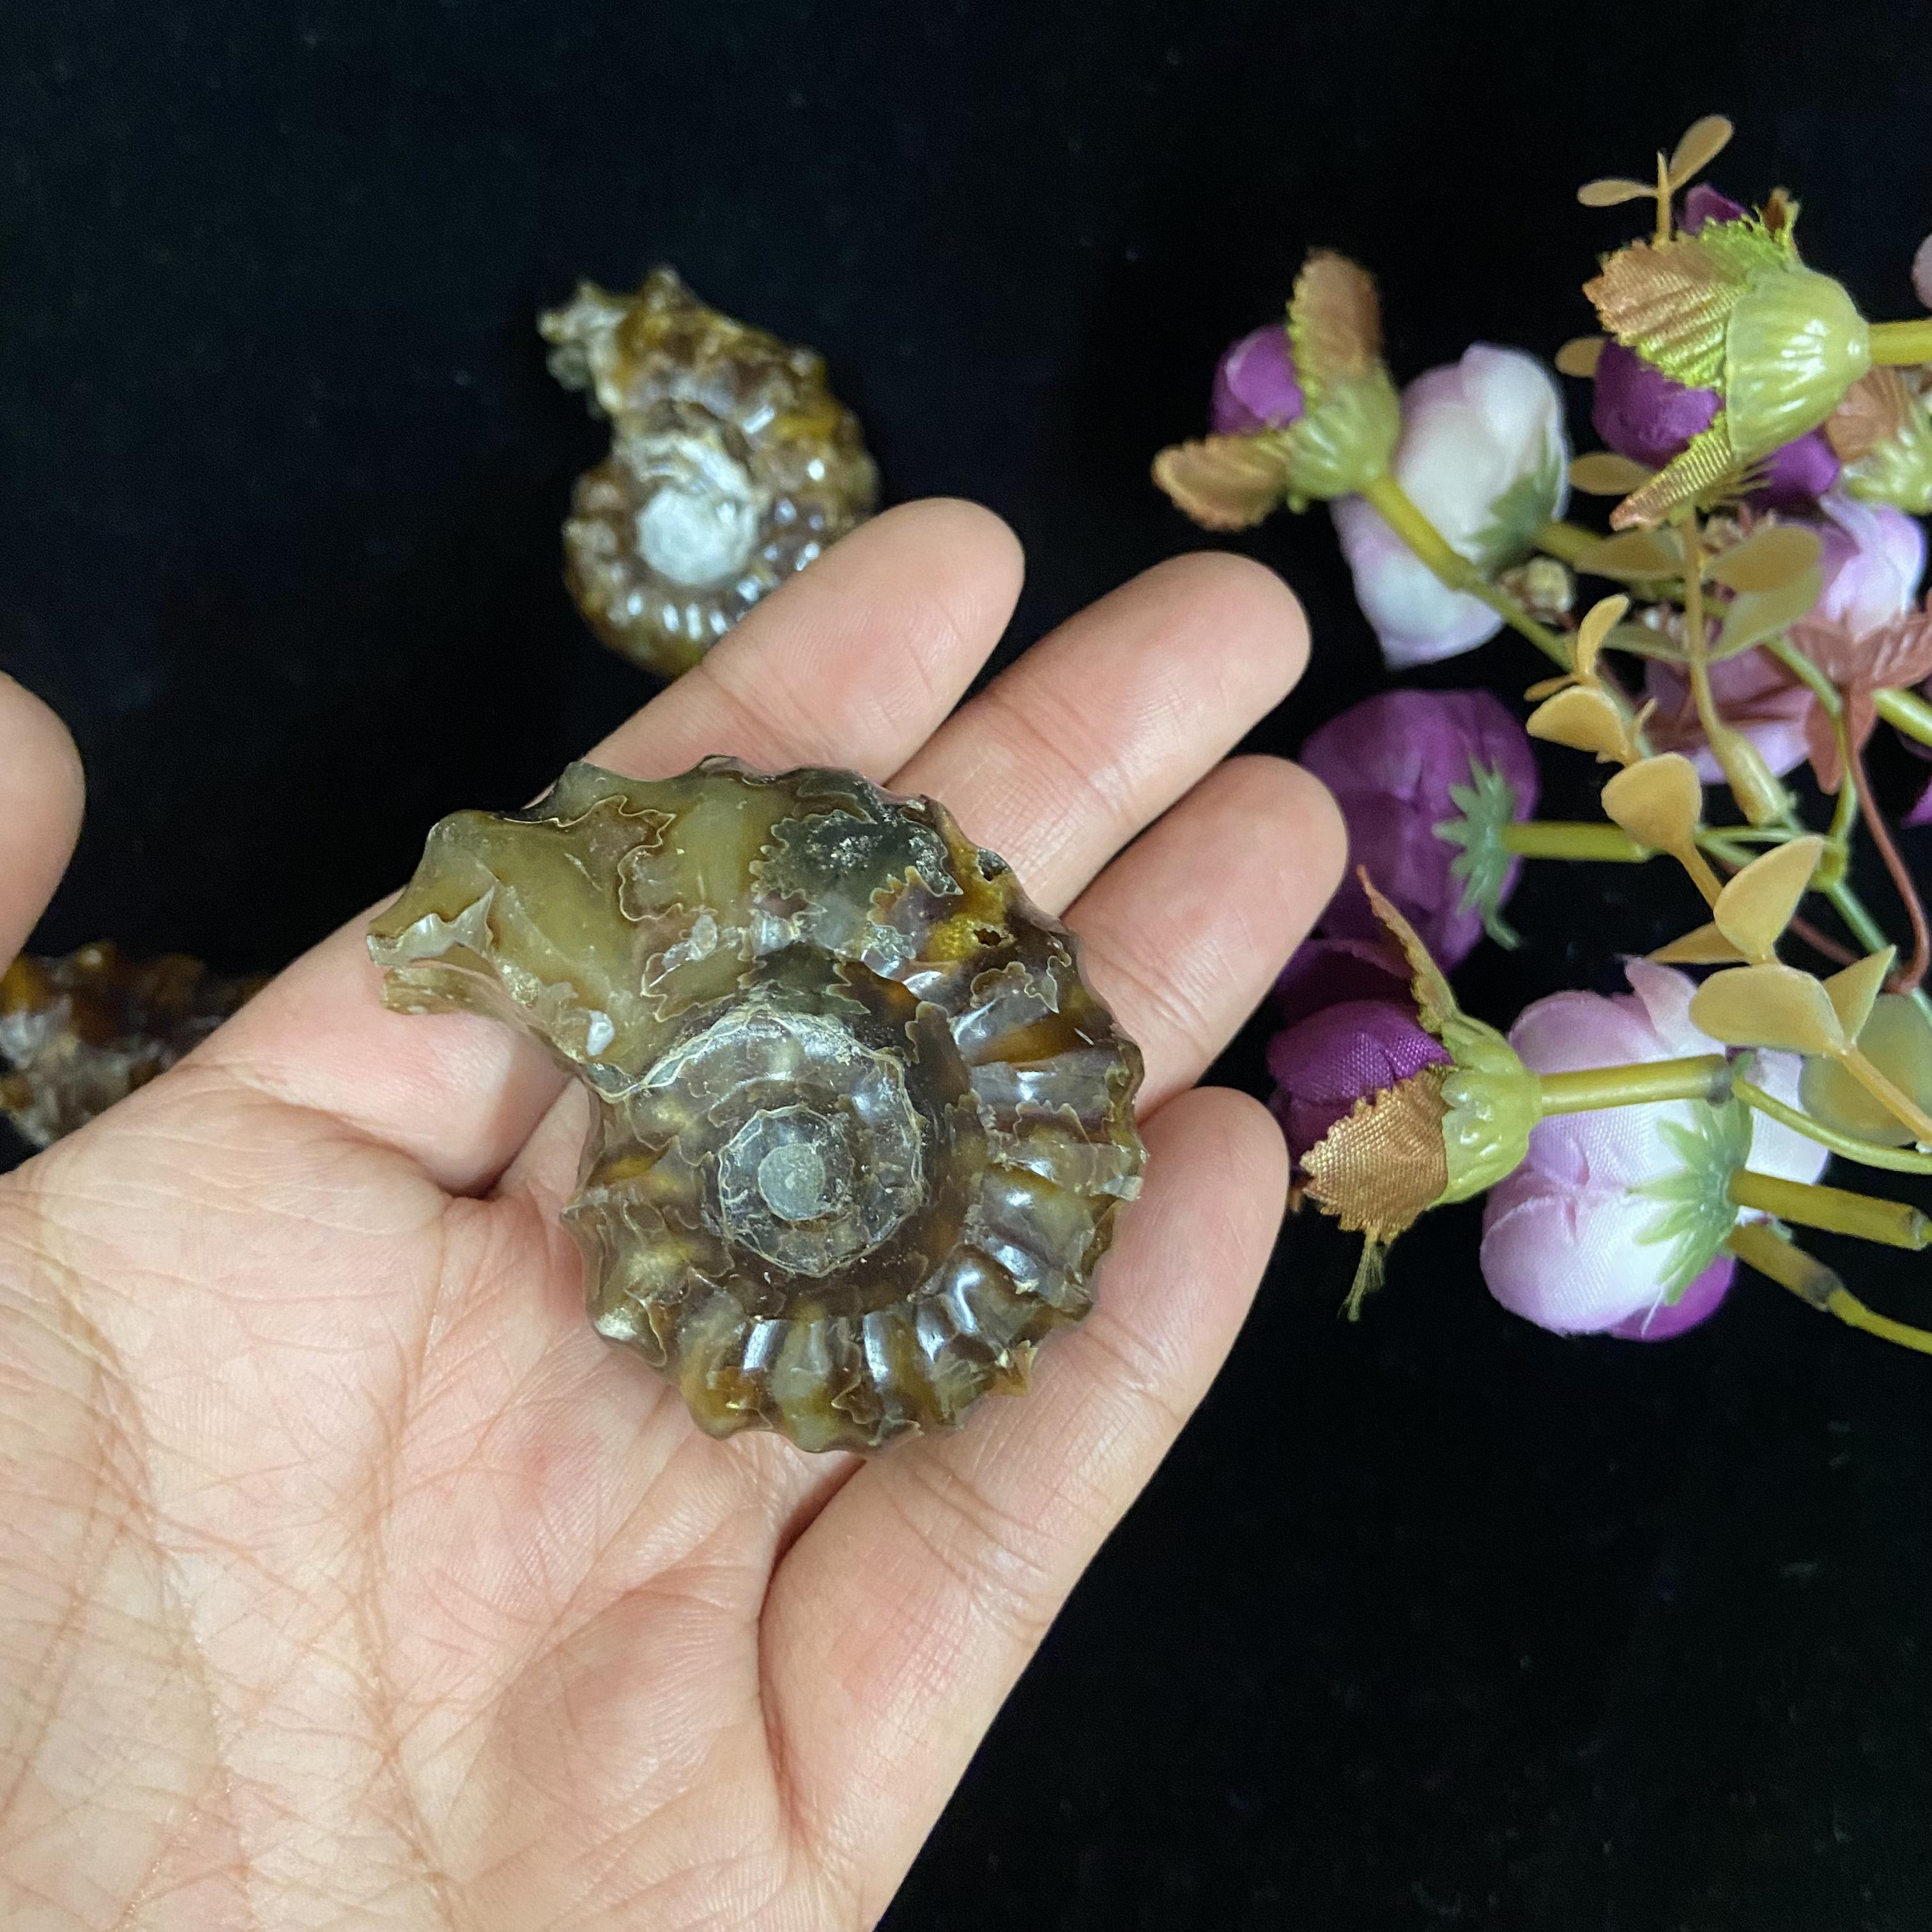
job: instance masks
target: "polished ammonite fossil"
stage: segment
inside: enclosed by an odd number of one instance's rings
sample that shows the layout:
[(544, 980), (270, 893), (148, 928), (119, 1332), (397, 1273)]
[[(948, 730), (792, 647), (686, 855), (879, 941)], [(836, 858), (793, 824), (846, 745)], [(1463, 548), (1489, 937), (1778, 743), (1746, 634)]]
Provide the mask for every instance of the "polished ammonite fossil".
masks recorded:
[(538, 804), (517, 813), (458, 812), (434, 828), (413, 882), (370, 929), (387, 1005), (409, 1012), (471, 1008), (528, 1028), (586, 1084), (596, 1102), (579, 1190), (565, 1213), (586, 1254), (596, 1326), (666, 1372), (707, 1431), (770, 1426), (806, 1448), (868, 1448), (955, 1421), (982, 1393), (1018, 1389), (1040, 1339), (1085, 1315), (1120, 1204), (1137, 1192), (1144, 1153), (1132, 1119), (1142, 1058), (1082, 978), (1071, 935), (1027, 901), (1004, 861), (968, 842), (940, 805), (889, 794), (854, 772), (808, 768), (774, 777), (715, 758), (679, 778), (639, 782), (580, 763)]
[(20, 956), (0, 976), (0, 1063), (11, 1064), (0, 1076), (0, 1111), (29, 1144), (41, 1148), (79, 1127), (170, 1066), (202, 1040), (264, 983), (260, 979), (221, 976), (185, 955), (132, 959), (112, 943), (98, 942), (56, 958)]
[(569, 303), (540, 317), (554, 373), (568, 386), (585, 390), (613, 427), (610, 456), (579, 478), (564, 533), (567, 583), (583, 614), (605, 643), (648, 669), (670, 676), (688, 669), (756, 602), (872, 511), (878, 478), (856, 418), (830, 393), (820, 355), (724, 316), (698, 302), (670, 268), (659, 267), (627, 298), (584, 281)]

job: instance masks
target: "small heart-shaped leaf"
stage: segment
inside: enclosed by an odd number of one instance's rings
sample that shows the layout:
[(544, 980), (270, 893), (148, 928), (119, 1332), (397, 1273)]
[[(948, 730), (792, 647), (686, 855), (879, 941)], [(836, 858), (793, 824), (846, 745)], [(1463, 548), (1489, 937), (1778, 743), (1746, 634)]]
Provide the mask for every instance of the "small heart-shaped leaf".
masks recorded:
[(1771, 962), (1736, 968), (1716, 974), (1700, 986), (1690, 1002), (1689, 1013), (1692, 1023), (1724, 1045), (1814, 1054), (1839, 1054), (1846, 1048), (1844, 1035), (1832, 1001), (1816, 977), (1790, 966)]
[(1574, 338), (1563, 344), (1553, 358), (1556, 368), (1563, 374), (1580, 378), (1593, 378), (1607, 340), (1600, 335)]
[(1615, 628), (1630, 608), (1628, 597), (1618, 592), (1594, 603), (1581, 621), (1574, 650), (1574, 662), (1577, 677), (1587, 682), (1593, 677), (1595, 660), (1605, 637)]
[(1642, 623), (1626, 623), (1618, 626), (1604, 640), (1604, 647), (1660, 662), (1676, 664), (1685, 662), (1687, 656), (1682, 642), (1668, 632)]
[(1730, 142), (1734, 131), (1732, 122), (1724, 116), (1713, 115), (1699, 118), (1682, 136), (1669, 162), (1667, 171), (1670, 187), (1678, 188), (1708, 165)]
[(1606, 496), (1624, 496), (1649, 482), (1652, 472), (1635, 462), (1610, 452), (1592, 452), (1574, 459), (1570, 469), (1572, 486), (1586, 494)]
[(1626, 178), (1606, 177), (1594, 179), (1582, 184), (1576, 191), (1576, 199), (1582, 206), (1604, 208), (1654, 196), (1657, 192), (1654, 185)]
[(1767, 961), (1809, 886), (1826, 843), (1822, 836), (1814, 834), (1790, 840), (1761, 854), (1726, 883), (1712, 910), (1715, 924), (1748, 958)]
[(1648, 956), (1656, 963), (1676, 964), (1736, 964), (1745, 963), (1744, 956), (1714, 924), (1705, 924)]
[(1627, 530), (1598, 542), (1574, 558), (1574, 567), (1580, 574), (1598, 575), (1618, 580), (1642, 582), (1677, 577), (1682, 571), (1682, 550), (1676, 532), (1666, 527)]
[(1640, 844), (1676, 855), (1693, 848), (1702, 807), (1702, 786), (1693, 764), (1681, 754), (1667, 753), (1645, 759), (1613, 776), (1603, 788), (1602, 802), (1606, 814)]
[(1822, 982), (1847, 1040), (1857, 1042), (1896, 959), (1896, 946), (1888, 946), (1846, 967)]
[(1718, 640), (1709, 653), (1714, 661), (1732, 656), (1784, 631), (1811, 611), (1821, 593), (1823, 577), (1815, 563), (1795, 578), (1774, 588), (1741, 592), (1730, 604)]
[(1714, 556), (1706, 566), (1706, 578), (1742, 593), (1770, 591), (1787, 584), (1820, 563), (1822, 547), (1817, 532), (1796, 524), (1780, 524), (1762, 526), (1742, 542)]
[(1546, 700), (1528, 718), (1525, 727), (1531, 736), (1594, 754), (1600, 759), (1618, 762), (1627, 748), (1624, 724), (1613, 703), (1600, 692), (1571, 685)]

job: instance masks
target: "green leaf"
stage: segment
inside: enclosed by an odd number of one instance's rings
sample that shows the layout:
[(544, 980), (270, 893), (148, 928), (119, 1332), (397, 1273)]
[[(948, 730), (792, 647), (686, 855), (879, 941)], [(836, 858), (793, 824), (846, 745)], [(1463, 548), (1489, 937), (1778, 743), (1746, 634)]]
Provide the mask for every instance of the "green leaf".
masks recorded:
[(1438, 837), (1460, 849), (1450, 866), (1451, 875), (1464, 882), (1460, 910), (1478, 910), (1486, 932), (1500, 945), (1512, 950), (1520, 943), (1519, 934), (1502, 918), (1500, 909), (1514, 856), (1503, 844), (1502, 832), (1516, 818), (1519, 799), (1516, 789), (1498, 769), (1471, 760), (1469, 784), (1450, 786), (1448, 794), (1461, 816), (1438, 822), (1432, 828)]
[(1785, 631), (1812, 610), (1822, 590), (1822, 576), (1820, 567), (1815, 564), (1789, 580), (1768, 590), (1740, 592), (1729, 606), (1720, 634), (1709, 655), (1714, 660), (1730, 657)]
[(1728, 1194), (1731, 1178), (1749, 1159), (1753, 1129), (1750, 1109), (1736, 1100), (1718, 1108), (1701, 1100), (1682, 1103), (1689, 1110), (1688, 1119), (1662, 1119), (1654, 1131), (1678, 1160), (1675, 1171), (1633, 1189), (1632, 1192), (1658, 1202), (1660, 1210), (1637, 1238), (1641, 1243), (1666, 1244), (1670, 1249), (1664, 1283), (1666, 1300), (1673, 1303), (1714, 1258), (1736, 1220), (1737, 1209)]
[(1488, 520), (1473, 539), (1474, 560), (1487, 576), (1520, 562), (1534, 553), (1535, 534), (1553, 515), (1563, 481), (1563, 458), (1560, 449), (1546, 447), (1538, 468), (1520, 477), (1490, 505)]
[(1574, 566), (1579, 573), (1632, 583), (1648, 583), (1679, 577), (1682, 573), (1682, 548), (1676, 532), (1667, 528), (1626, 530), (1597, 542), (1577, 556)]

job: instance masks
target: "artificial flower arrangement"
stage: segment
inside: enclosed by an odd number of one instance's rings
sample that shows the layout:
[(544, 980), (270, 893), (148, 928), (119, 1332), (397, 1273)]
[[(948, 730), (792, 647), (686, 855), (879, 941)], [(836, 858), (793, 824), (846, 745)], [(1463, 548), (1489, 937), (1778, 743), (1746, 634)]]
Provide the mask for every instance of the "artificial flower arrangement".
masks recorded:
[[(1741, 1262), (1852, 1326), (1930, 1354), (1932, 1334), (1875, 1312), (1793, 1235), (1810, 1227), (1916, 1250), (1932, 1240), (1932, 1221), (1910, 1205), (1820, 1182), (1829, 1160), (1898, 1173), (1932, 1173), (1932, 929), (1865, 772), (1864, 746), (1880, 722), (1932, 748), (1932, 600), (1918, 602), (1932, 495), (1932, 316), (1874, 323), (1798, 251), (1796, 202), (1781, 189), (1750, 210), (1694, 179), (1730, 140), (1730, 124), (1714, 116), (1696, 124), (1648, 180), (1599, 179), (1578, 192), (1586, 206), (1652, 202), (1651, 231), (1605, 257), (1586, 289), (1604, 333), (1565, 346), (1556, 369), (1593, 383), (1593, 423), (1609, 448), (1570, 460), (1556, 380), (1532, 356), (1482, 344), (1398, 391), (1382, 358), (1376, 290), (1364, 269), (1333, 252), (1310, 255), (1286, 318), (1234, 344), (1216, 371), (1209, 436), (1161, 452), (1154, 478), (1197, 523), (1226, 530), (1327, 500), (1366, 614), (1394, 670), (1453, 657), (1510, 627), (1551, 661), (1526, 724), (1490, 692), (1399, 690), (1367, 700), (1314, 733), (1303, 756), (1342, 805), (1357, 870), (1281, 978), (1269, 1061), (1298, 1192), (1366, 1240), (1349, 1311), (1381, 1280), (1388, 1246), (1430, 1207), (1486, 1193), (1480, 1266), (1498, 1300), (1550, 1330), (1653, 1340), (1683, 1332), (1716, 1309)], [(1528, 859), (1676, 862), (1707, 902), (1708, 921), (1626, 968), (1628, 993), (1561, 992), (1527, 1006), (1505, 1035), (1460, 1010), (1446, 976), (1487, 934), (1514, 944), (1502, 910)], [(1609, 765), (1600, 823), (1540, 822), (1534, 739)], [(1850, 860), (1863, 839), (1883, 859), (1910, 929), (1906, 958), (1852, 887)], [(1832, 808), (1822, 827), (1807, 825), (1784, 778), (1807, 761)], [(1571, 490), (1613, 500), (1604, 534), (1566, 518)], [(1932, 236), (1914, 262), (1914, 289), (1932, 310)], [(1618, 586), (1576, 615), (1580, 578)], [(1931, 788), (1908, 822), (1932, 818)]]

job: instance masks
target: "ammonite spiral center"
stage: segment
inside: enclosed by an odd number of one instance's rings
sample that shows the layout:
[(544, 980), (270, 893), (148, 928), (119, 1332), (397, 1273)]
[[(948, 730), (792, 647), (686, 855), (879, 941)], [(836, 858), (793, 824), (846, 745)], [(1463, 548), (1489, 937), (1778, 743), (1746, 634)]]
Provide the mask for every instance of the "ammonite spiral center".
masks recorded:
[(622, 446), (640, 491), (647, 493), (634, 521), (638, 552), (644, 563), (668, 583), (686, 590), (705, 589), (727, 581), (743, 572), (758, 546), (764, 506), (749, 470), (727, 446), (721, 431), (674, 428), (660, 433), (626, 437)]
[(677, 778), (642, 783), (580, 765), (525, 812), (458, 814), (435, 830), (415, 883), (371, 931), (389, 1004), (416, 1011), (467, 1006), (529, 1028), (586, 1082), (596, 1102), (580, 1187), (564, 1214), (586, 1255), (593, 1323), (674, 1378), (698, 1422), (714, 1434), (769, 1426), (808, 1448), (868, 1448), (956, 1421), (982, 1394), (1018, 1388), (1040, 1341), (1085, 1314), (1119, 1204), (1137, 1191), (1142, 1153), (1132, 1117), (1140, 1058), (1081, 977), (1070, 935), (1027, 902), (1003, 861), (973, 845), (933, 801), (894, 798), (854, 773), (810, 769), (772, 778), (719, 758)]
[(838, 1018), (763, 1010), (750, 1004), (734, 1008), (689, 1044), (664, 1058), (646, 1079), (646, 1088), (674, 1088), (698, 1104), (692, 1124), (670, 1150), (704, 1178), (703, 1210), (706, 1226), (725, 1240), (791, 1274), (820, 1278), (846, 1267), (890, 1238), (920, 1202), (923, 1168), (921, 1126), (901, 1066), (885, 1052), (866, 1048)]

